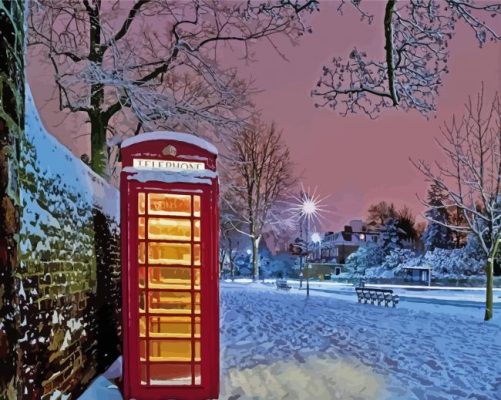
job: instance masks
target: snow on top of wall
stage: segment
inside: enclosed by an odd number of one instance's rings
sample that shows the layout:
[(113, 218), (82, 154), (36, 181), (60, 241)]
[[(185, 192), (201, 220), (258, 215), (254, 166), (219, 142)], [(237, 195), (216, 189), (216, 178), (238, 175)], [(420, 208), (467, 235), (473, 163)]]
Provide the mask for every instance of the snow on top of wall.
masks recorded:
[(207, 141), (199, 137), (192, 134), (178, 132), (166, 131), (158, 131), (156, 132), (151, 132), (140, 134), (130, 138), (124, 140), (121, 145), (122, 148), (130, 146), (134, 144), (139, 143), (146, 141), (161, 140), (171, 140), (189, 143), (205, 150), (217, 156), (218, 152), (216, 147)]
[(211, 179), (215, 179), (219, 176), (216, 172), (209, 170), (192, 170), (170, 171), (147, 170), (132, 168), (134, 167), (125, 167), (122, 171), (132, 174), (128, 176), (128, 180), (135, 180), (143, 183), (150, 181), (154, 181), (166, 183), (189, 183), (206, 184), (210, 185), (212, 183)]
[(26, 91), (25, 134), (29, 142), (36, 148), (37, 162), (47, 175), (59, 178), (66, 185), (71, 188), (73, 193), (81, 195), (85, 202), (94, 205), (107, 215), (117, 220), (119, 216), (119, 191), (94, 172), (47, 131), (43, 124), (35, 104), (29, 85), (26, 85)]

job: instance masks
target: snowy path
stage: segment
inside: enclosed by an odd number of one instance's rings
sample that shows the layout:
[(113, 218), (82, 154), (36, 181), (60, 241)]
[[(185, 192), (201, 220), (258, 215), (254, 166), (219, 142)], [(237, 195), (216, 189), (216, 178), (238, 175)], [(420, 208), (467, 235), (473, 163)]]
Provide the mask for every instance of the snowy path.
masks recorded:
[(221, 350), (222, 368), (221, 399), (369, 399), (373, 400), (388, 399), (450, 400), (455, 399), (501, 399), (501, 317), (484, 324), (480, 314), (451, 313), (452, 307), (434, 308), (432, 312), (401, 307), (395, 309), (358, 304), (326, 296), (314, 295), (306, 301), (304, 293), (288, 293), (264, 286), (223, 283), (221, 293)]

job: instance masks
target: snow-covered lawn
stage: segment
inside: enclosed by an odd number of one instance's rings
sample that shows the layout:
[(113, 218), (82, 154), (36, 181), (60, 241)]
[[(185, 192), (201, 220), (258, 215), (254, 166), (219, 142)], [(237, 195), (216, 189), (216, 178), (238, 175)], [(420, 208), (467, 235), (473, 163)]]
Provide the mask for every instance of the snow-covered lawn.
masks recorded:
[(221, 356), (222, 366), (221, 399), (401, 399), (437, 400), (442, 399), (501, 399), (501, 315), (488, 323), (483, 322), (481, 308), (469, 308), (466, 312), (459, 307), (435, 305), (413, 309), (412, 302), (392, 309), (347, 301), (324, 292), (312, 292), (312, 296), (306, 301), (304, 292), (285, 292), (260, 284), (239, 284), (223, 283), (221, 291)]
[[(482, 305), (465, 307), (437, 302), (417, 303), (404, 300), (395, 309), (357, 303), (353, 288), (341, 294), (327, 291), (313, 291), (307, 300), (303, 291), (293, 289), (289, 292), (277, 290), (272, 285), (241, 283), (221, 283), (221, 400), (278, 400), (282, 399), (299, 400), (462, 400), (466, 399), (483, 400), (501, 399), (501, 310), (497, 309), (493, 321), (484, 324)], [(117, 376), (117, 368), (110, 368), (106, 376), (98, 378), (81, 399), (90, 400), (121, 399), (118, 389), (104, 378)]]

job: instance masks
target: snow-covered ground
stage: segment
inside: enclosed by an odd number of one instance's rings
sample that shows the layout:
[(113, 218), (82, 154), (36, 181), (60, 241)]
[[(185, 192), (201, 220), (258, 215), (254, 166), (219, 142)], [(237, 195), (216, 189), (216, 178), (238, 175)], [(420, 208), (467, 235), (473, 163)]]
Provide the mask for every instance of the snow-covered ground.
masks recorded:
[[(495, 309), (495, 318), (487, 323), (483, 322), (482, 303), (474, 301), (463, 307), (463, 290), (446, 290), (448, 299), (440, 300), (443, 291), (433, 291), (435, 297), (420, 303), (404, 299), (395, 309), (357, 303), (354, 289), (332, 284), (320, 284), (325, 290), (314, 289), (307, 300), (303, 290), (293, 289), (288, 292), (275, 289), (273, 285), (240, 281), (235, 283), (225, 282), (221, 285), (221, 400), (313, 399), (318, 400), (461, 400), (465, 399), (486, 400), (501, 399), (501, 309)], [(116, 400), (117, 389), (101, 379), (95, 381), (96, 391), (89, 391), (87, 395), (99, 394), (99, 400), (107, 390)], [(459, 301), (454, 305), (454, 292)], [(337, 286), (340, 291), (332, 290)]]
[[(354, 299), (348, 300), (348, 296), (316, 291), (307, 300), (303, 291), (284, 292), (262, 284), (223, 283), (221, 293), (222, 399), (390, 399), (422, 399), (426, 400), (451, 399), (501, 399), (501, 317), (499, 310), (492, 321), (485, 324), (481, 307), (456, 307), (449, 305), (404, 302), (395, 309), (356, 303)], [(351, 297), (356, 298), (351, 288)]]

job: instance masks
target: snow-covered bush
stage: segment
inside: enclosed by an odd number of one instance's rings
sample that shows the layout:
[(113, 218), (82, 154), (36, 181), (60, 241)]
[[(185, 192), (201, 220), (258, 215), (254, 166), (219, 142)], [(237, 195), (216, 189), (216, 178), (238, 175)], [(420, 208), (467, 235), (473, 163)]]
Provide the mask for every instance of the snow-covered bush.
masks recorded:
[(366, 269), (372, 267), (381, 265), (383, 261), (384, 257), (384, 253), (383, 249), (379, 246), (373, 243), (367, 243), (367, 245), (359, 247), (357, 251), (349, 255), (346, 261), (346, 266), (348, 270), (356, 274), (363, 274)]
[(412, 251), (408, 249), (396, 248), (391, 251), (385, 258), (382, 265), (385, 269), (390, 270), (397, 268), (403, 264), (408, 262), (413, 259), (416, 258), (416, 254)]
[(436, 248), (435, 250), (427, 252), (422, 259), (423, 263), (432, 267), (432, 275), (436, 277), (439, 276), (463, 276), (480, 275), (484, 273), (485, 260), (473, 257), (466, 248), (455, 249), (449, 250)]
[(479, 239), (474, 234), (470, 233), (467, 237), (467, 242), (464, 248), (464, 252), (466, 257), (477, 259), (484, 259), (485, 257), (485, 253), (483, 249)]
[(292, 256), (287, 252), (281, 252), (269, 258), (269, 262), (265, 268), (265, 277), (276, 278), (282, 278), (296, 276), (299, 272), (295, 270), (296, 264), (296, 257)]

